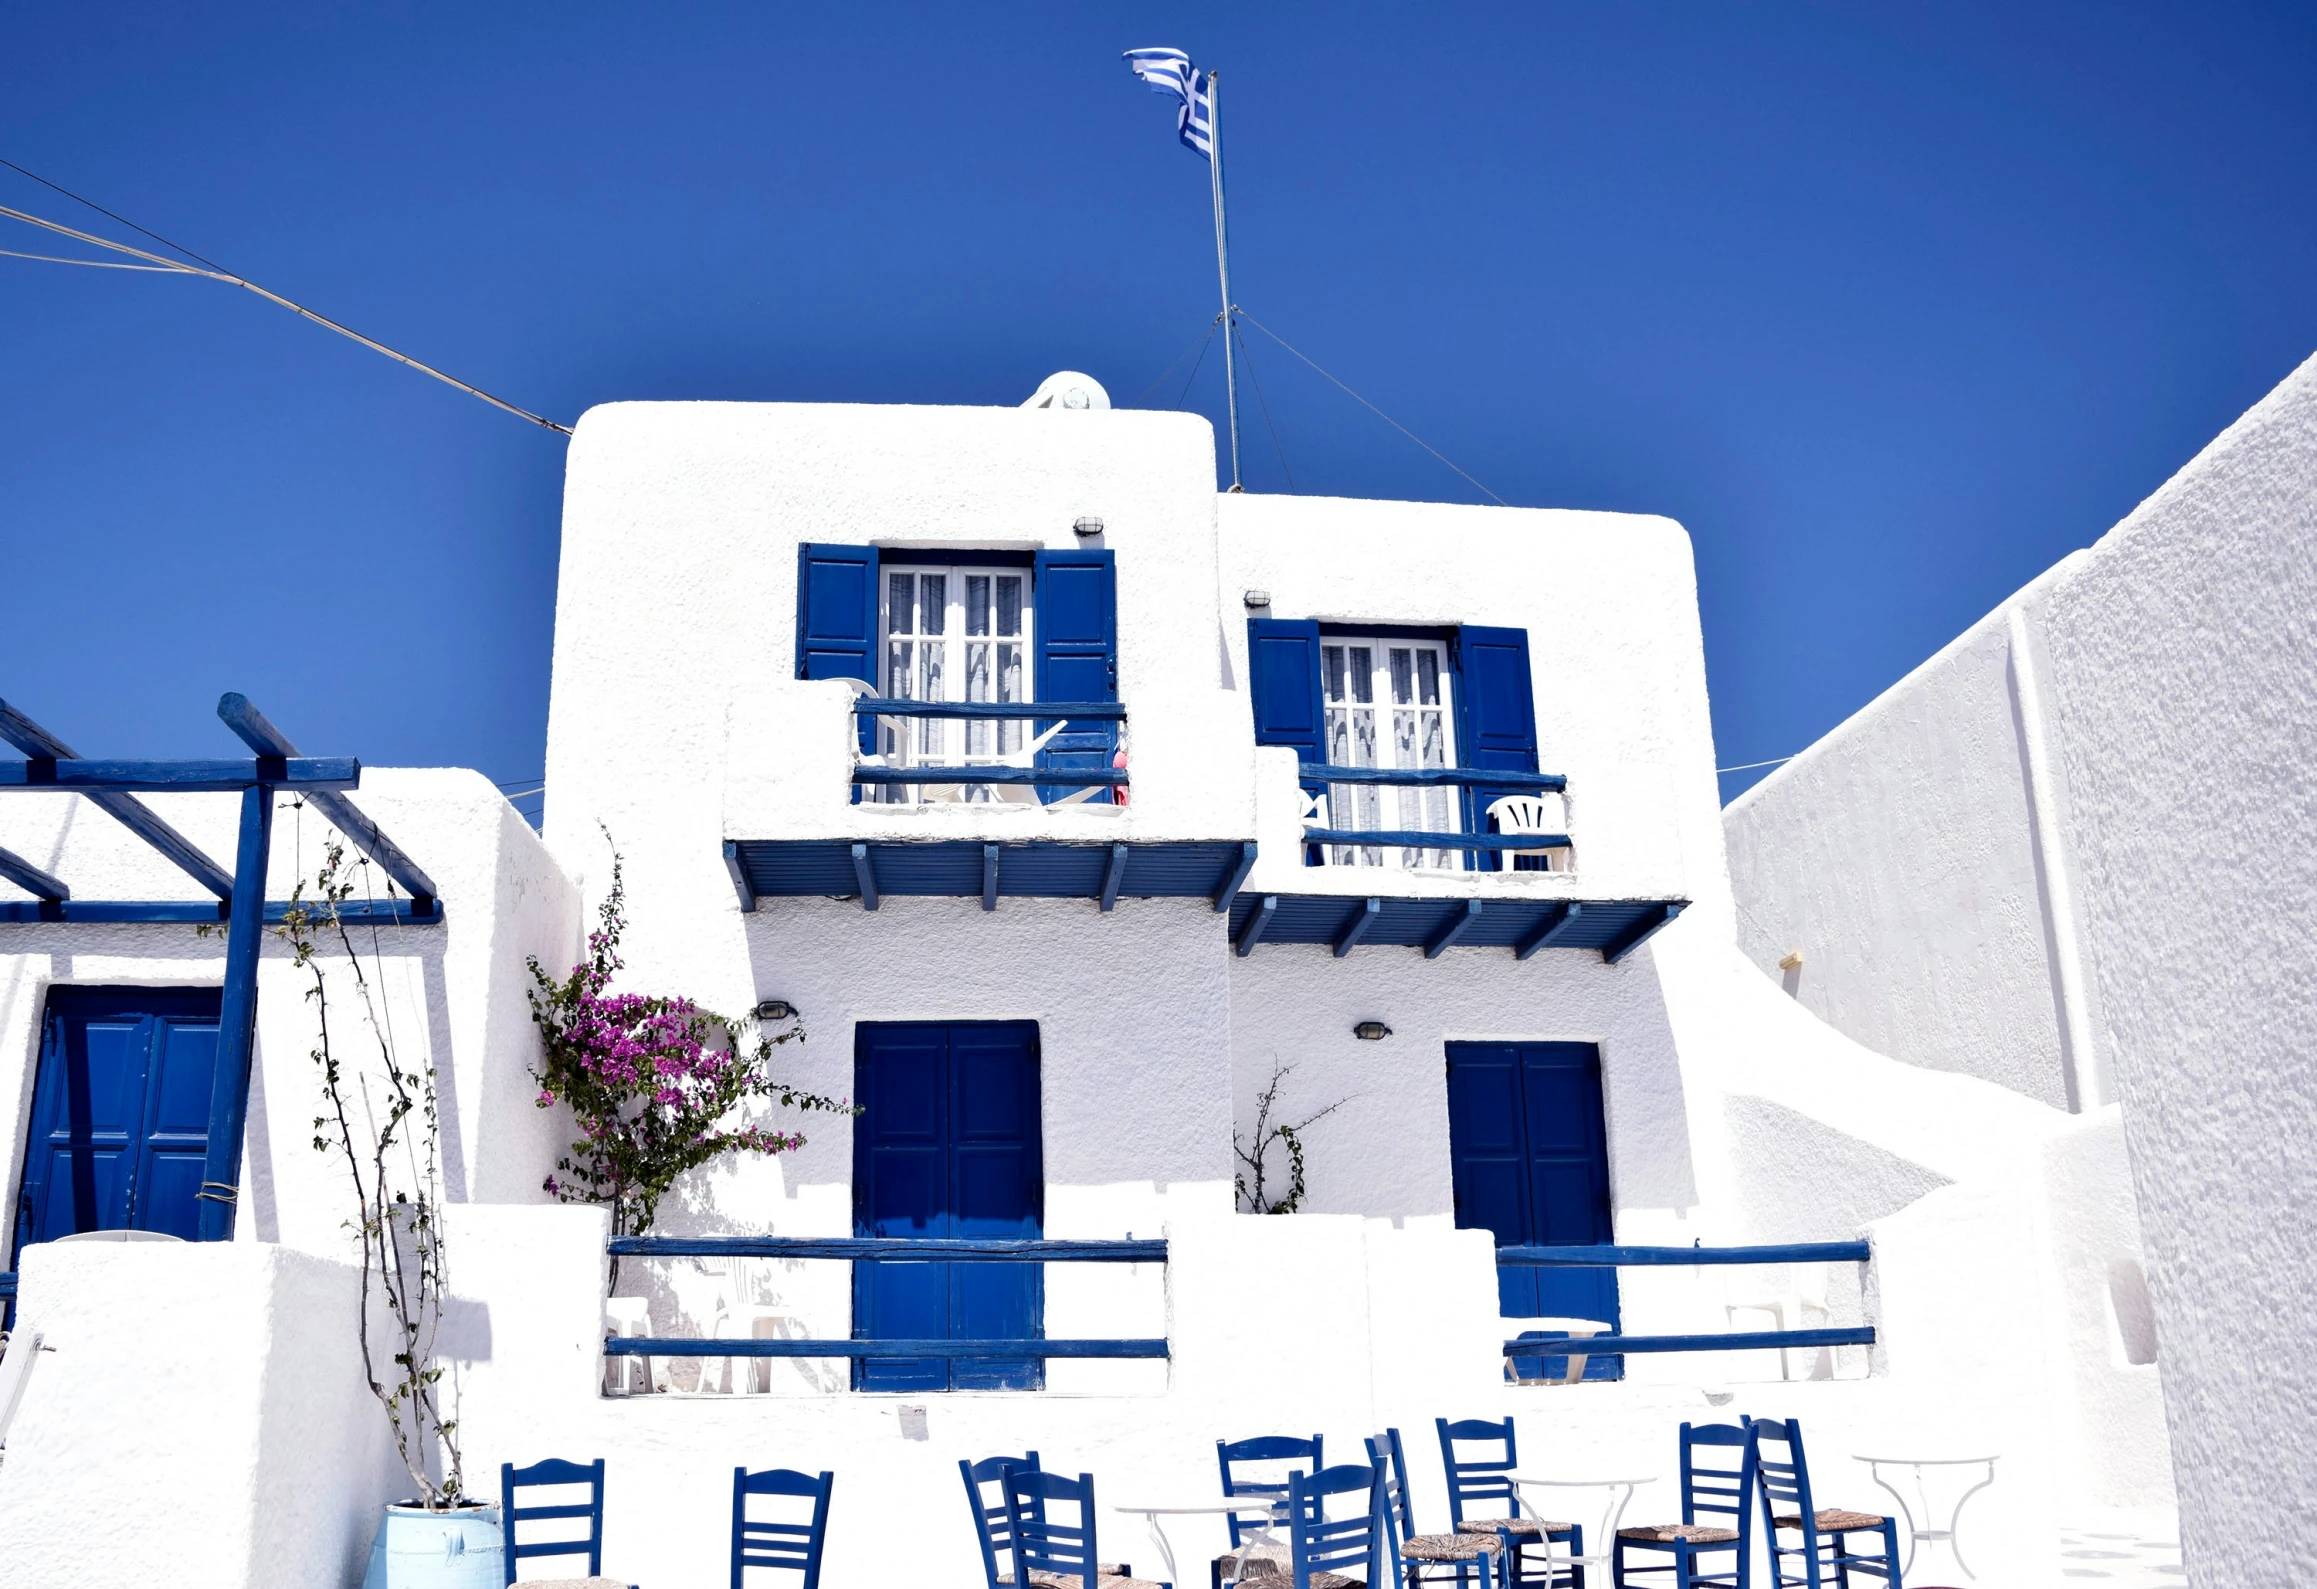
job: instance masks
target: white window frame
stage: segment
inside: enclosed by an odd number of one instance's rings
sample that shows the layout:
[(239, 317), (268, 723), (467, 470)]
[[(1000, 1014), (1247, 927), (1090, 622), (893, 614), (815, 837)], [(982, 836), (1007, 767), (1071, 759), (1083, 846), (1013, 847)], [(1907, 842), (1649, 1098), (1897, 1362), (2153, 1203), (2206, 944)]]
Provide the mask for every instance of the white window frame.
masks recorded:
[[(1319, 637), (1325, 761), (1334, 765), (1453, 768), (1458, 765), (1451, 652), (1448, 640), (1325, 632)], [(1410, 830), (1461, 833), (1463, 800), (1459, 788), (1331, 784), (1328, 791), (1328, 826), (1340, 830)], [(1462, 851), (1454, 849), (1332, 845), (1320, 846), (1323, 865), (1462, 871), (1467, 865)], [(1426, 658), (1432, 662), (1432, 702), (1423, 700)], [(1395, 651), (1406, 656), (1404, 680), (1394, 674)], [(1367, 666), (1364, 681), (1357, 661), (1364, 652)], [(1437, 729), (1437, 740), (1427, 739), (1426, 727)]]
[[(1031, 701), (1035, 695), (1033, 567), (1027, 564), (957, 564), (889, 557), (880, 566), (877, 669), (880, 693), (890, 698), (954, 701), (974, 699)], [(1026, 719), (968, 720), (888, 717), (879, 721), (878, 746), (890, 766), (951, 765), (992, 760), (1020, 750), (1032, 727)], [(1019, 580), (1019, 615), (1014, 633), (977, 636), (968, 632), (971, 580), (990, 579), (987, 613), (989, 629), (995, 631), (1002, 610), (998, 581)], [(924, 575), (943, 579), (943, 624), (938, 637), (920, 628)], [(897, 634), (894, 625), (894, 583), (901, 576), (912, 580), (910, 624)], [(990, 647), (988, 693), (969, 694), (975, 648)], [(932, 696), (923, 694), (923, 654), (937, 648), (941, 668), (940, 686)], [(882, 786), (881, 799), (888, 803), (919, 803), (924, 793), (918, 786)], [(933, 791), (933, 798), (991, 799), (987, 786), (949, 786)], [(1017, 648), (1018, 677), (1009, 688), (1003, 678), (1002, 648)], [(907, 675), (897, 678), (896, 645), (913, 646)]]

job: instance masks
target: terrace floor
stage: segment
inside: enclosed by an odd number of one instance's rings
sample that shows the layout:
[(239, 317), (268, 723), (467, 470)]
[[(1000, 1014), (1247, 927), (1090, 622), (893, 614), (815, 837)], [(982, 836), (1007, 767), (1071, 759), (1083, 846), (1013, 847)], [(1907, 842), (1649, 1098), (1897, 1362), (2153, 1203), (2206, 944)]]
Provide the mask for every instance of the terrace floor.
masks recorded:
[(2166, 1511), (2118, 1511), (2080, 1520), (2061, 1528), (2060, 1560), (2062, 1580), (2069, 1585), (2110, 1586), (2114, 1589), (2166, 1589), (2186, 1583), (2176, 1516)]

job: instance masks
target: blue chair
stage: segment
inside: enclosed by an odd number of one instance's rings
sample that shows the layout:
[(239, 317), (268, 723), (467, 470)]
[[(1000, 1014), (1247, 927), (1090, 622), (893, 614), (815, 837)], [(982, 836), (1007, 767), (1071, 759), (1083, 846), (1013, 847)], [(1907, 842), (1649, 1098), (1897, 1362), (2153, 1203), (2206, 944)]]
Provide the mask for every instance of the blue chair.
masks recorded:
[[(1748, 1589), (1750, 1579), (1752, 1506), (1756, 1477), (1756, 1444), (1748, 1425), (1684, 1425), (1680, 1429), (1681, 1523), (1619, 1528), (1613, 1551), (1613, 1579), (1619, 1586), (1650, 1583), (1656, 1574), (1668, 1574), (1668, 1589)], [(1702, 1568), (1700, 1558), (1734, 1551), (1734, 1560), (1710, 1572)], [(1630, 1552), (1661, 1553), (1671, 1560), (1652, 1559), (1637, 1567), (1627, 1563)], [(1716, 1456), (1733, 1465), (1716, 1465)], [(1727, 1518), (1735, 1527), (1716, 1521)]]
[[(1564, 1585), (1577, 1589), (1579, 1568), (1557, 1576), (1548, 1571), (1531, 1571), (1525, 1558), (1530, 1544), (1565, 1543), (1569, 1554), (1583, 1554), (1583, 1530), (1576, 1524), (1539, 1518), (1524, 1504), (1510, 1478), (1518, 1463), (1514, 1420), (1509, 1415), (1501, 1421), (1436, 1419), (1448, 1489), (1451, 1519), (1455, 1532), (1510, 1536), (1514, 1551), (1504, 1570), (1509, 1585)], [(1471, 1502), (1503, 1509), (1468, 1518), (1465, 1508)], [(1459, 1443), (1489, 1448), (1480, 1453), (1459, 1455)]]
[[(1151, 1585), (1125, 1574), (1107, 1577), (1099, 1561), (1094, 1484), (1090, 1474), (1071, 1477), (1008, 1465), (1002, 1470), (1001, 1483), (1007, 1502), (1015, 1584), (1047, 1589), (1172, 1589), (1172, 1585)], [(1057, 1522), (1053, 1502), (1076, 1507), (1075, 1522)]]
[[(1895, 1518), (1876, 1514), (1814, 1507), (1800, 1428), (1797, 1420), (1747, 1420), (1755, 1474), (1769, 1536), (1773, 1581), (1778, 1589), (1820, 1589), (1829, 1582), (1849, 1589), (1853, 1574), (1884, 1581), (1891, 1589), (1902, 1589)], [(1859, 1548), (1859, 1535), (1879, 1536), (1880, 1550)], [(1780, 1542), (1789, 1533), (1800, 1541), (1791, 1547)]]
[[(551, 1458), (520, 1469), (508, 1462), (501, 1465), (501, 1520), (506, 1584), (516, 1584), (519, 1564), (525, 1558), (585, 1555), (588, 1578), (601, 1576), (605, 1464), (602, 1458), (586, 1464)], [(522, 1507), (517, 1504), (518, 1489), (583, 1485), (590, 1487), (587, 1502)], [(558, 1530), (545, 1539), (518, 1541), (518, 1524), (566, 1521), (585, 1518), (588, 1525), (585, 1537), (576, 1537)]]
[[(1009, 1466), (1037, 1472), (1042, 1468), (1038, 1452), (1032, 1450), (1019, 1457), (997, 1456), (977, 1462), (960, 1461), (959, 1465), (972, 1512), (989, 1589), (1009, 1589), (1013, 1585), (1011, 1527), (1002, 1480), (1004, 1471)], [(1131, 1577), (1131, 1566), (1101, 1563), (1099, 1571), (1102, 1577)]]
[[(796, 1570), (802, 1574), (802, 1589), (818, 1589), (828, 1516), (833, 1488), (833, 1472), (823, 1471), (816, 1477), (795, 1470), (777, 1469), (751, 1473), (737, 1466), (734, 1470), (730, 1589), (743, 1589), (745, 1573), (752, 1568)], [(813, 1504), (809, 1523), (752, 1520), (747, 1513), (750, 1496), (811, 1498)]]
[[(1382, 1463), (1352, 1463), (1318, 1470), (1307, 1477), (1299, 1473), (1290, 1476), (1284, 1525), (1290, 1555), (1281, 1589), (1315, 1589), (1315, 1578), (1321, 1588), (1353, 1577), (1374, 1589), (1399, 1582), (1402, 1562), (1393, 1546), (1387, 1512), (1385, 1471)], [(1335, 1516), (1327, 1515), (1329, 1497), (1357, 1497), (1356, 1504), (1346, 1506)]]
[(1496, 1559), (1504, 1549), (1504, 1535), (1470, 1532), (1426, 1535), (1417, 1533), (1404, 1449), (1399, 1429), (1393, 1427), (1364, 1441), (1371, 1462), (1381, 1466), (1385, 1475), (1385, 1517), (1392, 1544), (1403, 1564), (1404, 1583), (1411, 1586), (1429, 1583), (1454, 1583), (1461, 1589), (1488, 1589), (1496, 1574)]
[[(1265, 1499), (1273, 1504), (1275, 1517), (1287, 1494), (1286, 1478), (1259, 1478), (1237, 1472), (1238, 1464), (1303, 1462), (1314, 1472), (1323, 1466), (1323, 1437), (1316, 1433), (1307, 1440), (1283, 1436), (1256, 1437), (1232, 1442), (1218, 1441), (1217, 1446), (1223, 1498), (1232, 1499), (1244, 1497)], [(1241, 1547), (1247, 1535), (1263, 1528), (1265, 1524), (1233, 1515), (1226, 1518), (1231, 1551), (1214, 1560), (1211, 1571), (1212, 1589), (1220, 1589), (1225, 1577), (1239, 1577)]]

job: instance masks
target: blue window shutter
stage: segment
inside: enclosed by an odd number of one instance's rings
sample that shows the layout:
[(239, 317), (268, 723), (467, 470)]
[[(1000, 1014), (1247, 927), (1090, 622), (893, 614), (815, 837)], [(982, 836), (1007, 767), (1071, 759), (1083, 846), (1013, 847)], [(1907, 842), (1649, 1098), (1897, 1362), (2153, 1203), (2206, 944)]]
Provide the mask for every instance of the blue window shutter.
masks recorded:
[(1257, 745), (1292, 745), (1304, 762), (1324, 762), (1324, 712), (1321, 690), (1319, 625), (1312, 621), (1254, 619), (1249, 621), (1250, 692)]
[[(876, 547), (809, 543), (800, 545), (797, 604), (796, 678), (803, 679), (857, 678), (870, 685), (873, 693), (879, 687), (878, 660), (880, 646), (879, 553)], [(875, 720), (863, 719), (859, 726), (862, 753), (874, 752)]]
[[(1035, 640), (1034, 698), (1041, 701), (1115, 702), (1118, 698), (1115, 558), (1109, 550), (1040, 551), (1035, 558), (1033, 595)], [(1041, 767), (1108, 767), (1117, 745), (1115, 722), (1073, 722), (1040, 753)], [(1073, 786), (1040, 787), (1039, 799), (1049, 802), (1077, 792)], [(1106, 791), (1096, 794), (1090, 803), (1109, 803)], [(1055, 720), (1038, 721), (1035, 732), (1044, 732)]]
[[(1532, 676), (1527, 632), (1523, 629), (1467, 625), (1458, 631), (1458, 695), (1461, 763), (1468, 768), (1531, 772), (1539, 770)], [(1479, 788), (1466, 791), (1466, 818), (1473, 832), (1487, 830), (1486, 807), (1509, 790)], [(1509, 869), (1509, 857), (1497, 851), (1490, 869)]]

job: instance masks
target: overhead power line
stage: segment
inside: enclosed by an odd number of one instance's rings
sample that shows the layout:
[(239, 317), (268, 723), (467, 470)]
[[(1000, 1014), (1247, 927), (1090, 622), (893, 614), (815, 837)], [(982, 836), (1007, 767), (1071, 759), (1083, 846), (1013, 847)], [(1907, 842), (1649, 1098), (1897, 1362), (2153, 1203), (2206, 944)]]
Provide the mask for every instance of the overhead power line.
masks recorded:
[[(9, 161), (1, 163), (201, 263), (190, 265), (2, 205), (0, 215), (148, 263), (141, 268), (203, 277), (247, 290), (310, 321), (515, 416), (569, 437), (571, 428), (495, 396), (230, 271), (226, 271), (203, 258)], [(65, 259), (52, 256), (14, 255), (61, 263), (101, 266), (109, 262)]]

